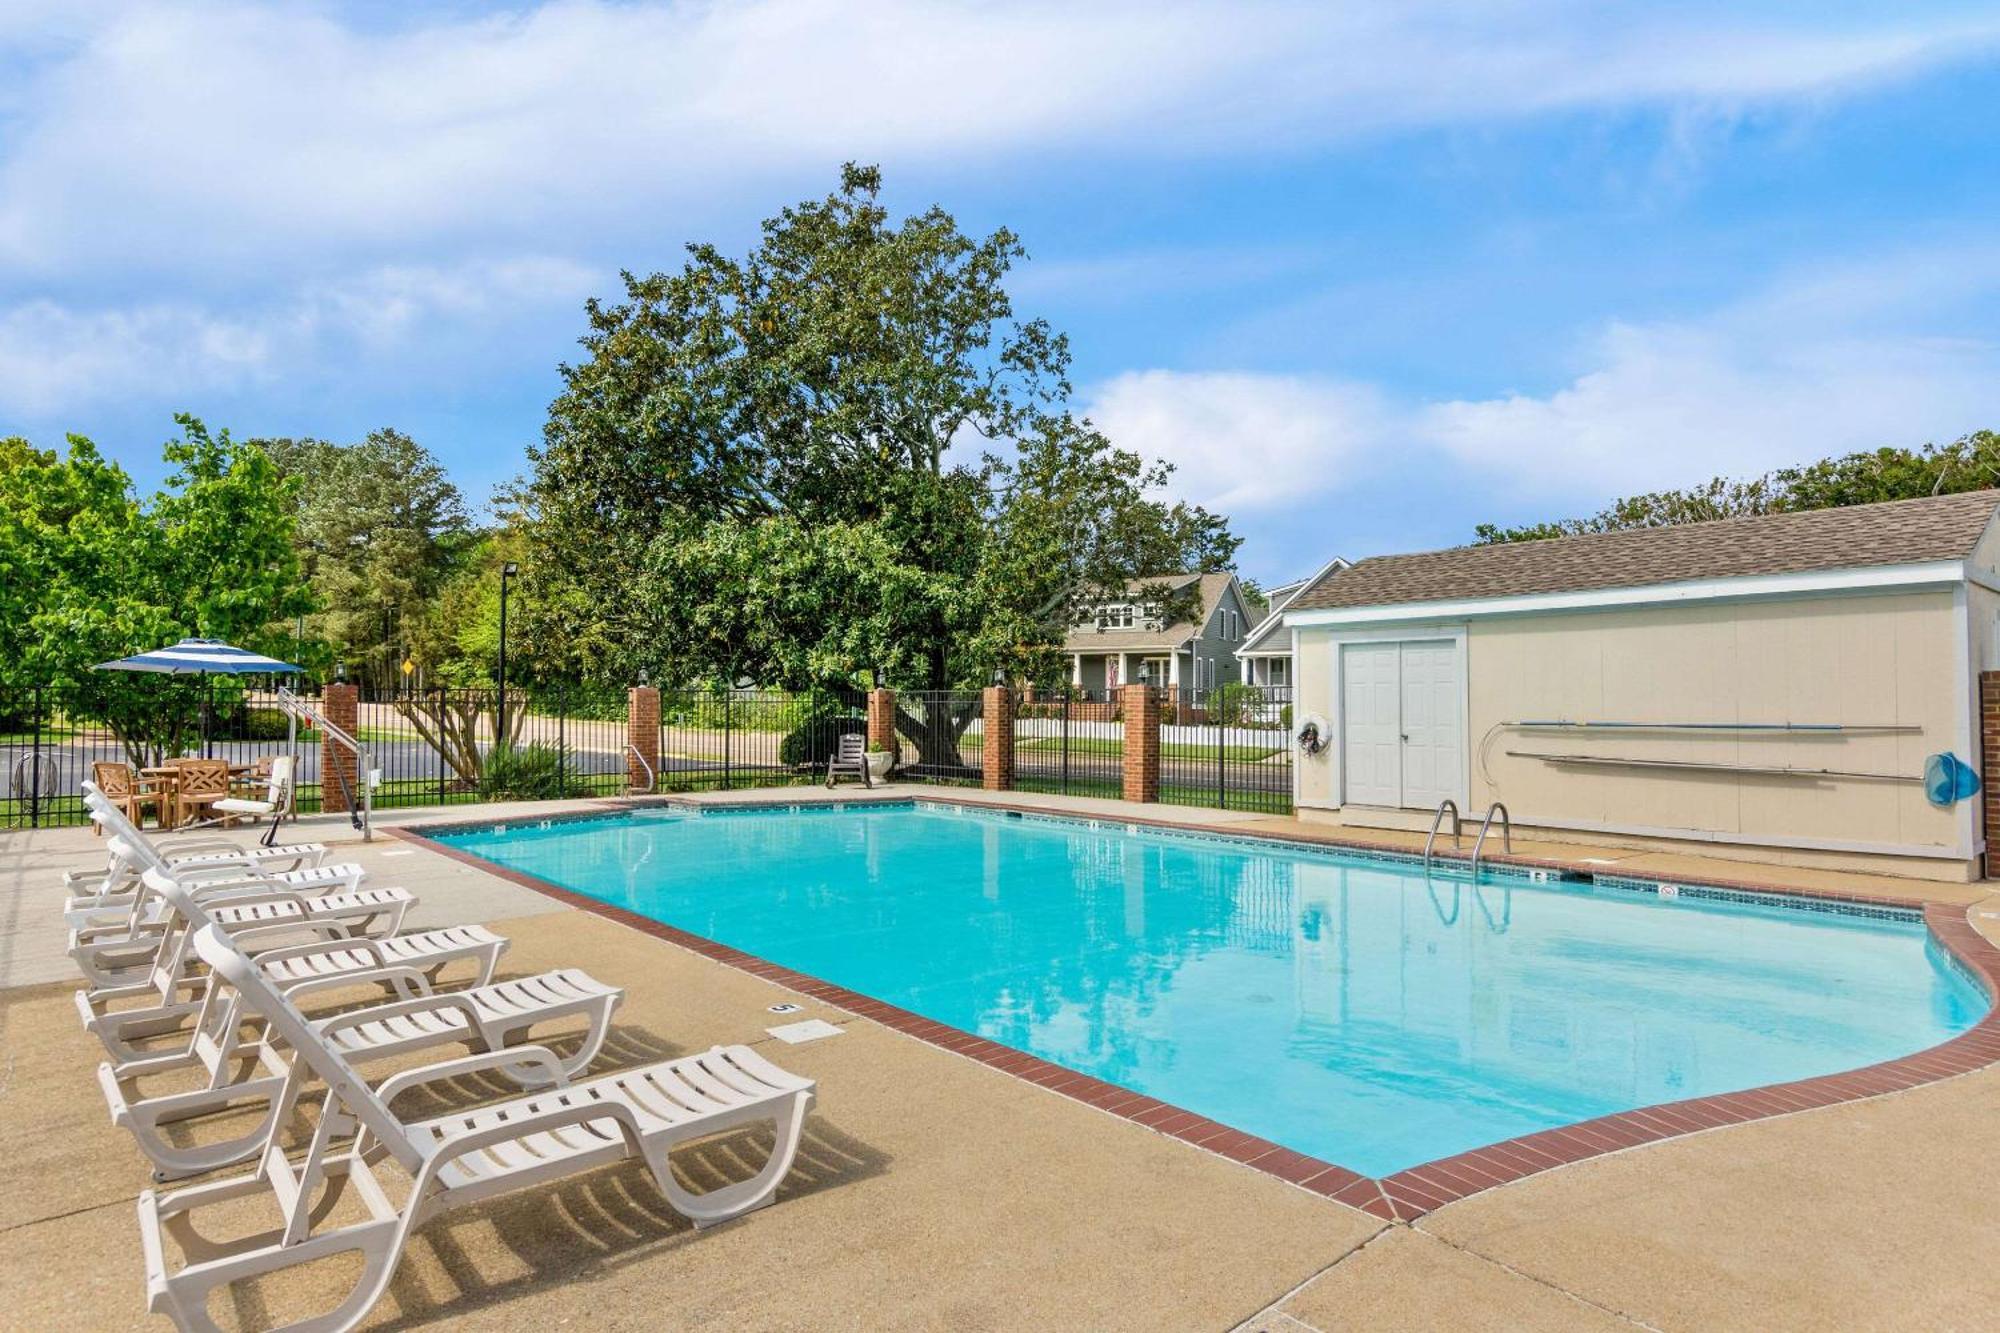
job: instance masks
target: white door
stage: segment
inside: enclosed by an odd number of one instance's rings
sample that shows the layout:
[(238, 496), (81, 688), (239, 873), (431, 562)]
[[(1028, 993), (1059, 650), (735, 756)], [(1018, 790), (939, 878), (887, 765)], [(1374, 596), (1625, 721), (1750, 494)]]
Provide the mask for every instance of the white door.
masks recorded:
[(1454, 643), (1433, 641), (1403, 643), (1401, 647), (1402, 746), (1403, 806), (1434, 810), (1442, 800), (1459, 798), (1463, 770), (1460, 709), (1462, 693), (1458, 676), (1458, 654)]
[(1393, 806), (1401, 804), (1402, 756), (1400, 733), (1399, 644), (1346, 645), (1342, 651), (1343, 706), (1342, 717), (1345, 801), (1360, 804)]
[(1345, 803), (1433, 810), (1442, 799), (1460, 799), (1464, 762), (1459, 655), (1455, 645), (1445, 640), (1345, 645), (1342, 650), (1342, 730)]

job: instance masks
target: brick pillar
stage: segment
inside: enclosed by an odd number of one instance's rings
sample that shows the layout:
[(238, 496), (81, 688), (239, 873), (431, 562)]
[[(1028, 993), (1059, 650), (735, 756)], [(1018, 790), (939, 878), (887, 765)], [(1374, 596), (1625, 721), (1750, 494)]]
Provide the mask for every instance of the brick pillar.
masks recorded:
[(629, 789), (636, 791), (650, 788), (657, 789), (660, 758), (660, 693), (656, 687), (642, 685), (628, 689), (627, 742), (644, 759), (644, 766), (628, 749), (626, 756)]
[(880, 748), (894, 755), (899, 750), (896, 734), (896, 692), (892, 689), (878, 687), (870, 691), (867, 700), (867, 743), (870, 749)]
[(1014, 711), (1011, 691), (1002, 685), (985, 688), (983, 695), (983, 714), (982, 785), (985, 790), (1004, 791), (1013, 789), (1014, 767)]
[(2000, 839), (2000, 671), (1981, 672), (1979, 679), (1981, 792), (1980, 796), (1981, 834), (1988, 844), (1984, 857), (1984, 873), (1988, 878), (2000, 877), (2000, 846), (1996, 846), (1996, 839)]
[[(343, 813), (351, 809), (350, 796), (358, 802), (358, 757), (353, 749), (321, 736), (321, 780), (322, 810)], [(320, 709), (328, 721), (351, 736), (358, 736), (358, 687), (351, 683), (337, 682), (324, 686)]]
[(1157, 802), (1159, 798), (1160, 760), (1161, 699), (1155, 688), (1145, 684), (1132, 684), (1121, 687), (1120, 700), (1124, 724), (1123, 760), (1122, 764), (1123, 800), (1139, 802)]

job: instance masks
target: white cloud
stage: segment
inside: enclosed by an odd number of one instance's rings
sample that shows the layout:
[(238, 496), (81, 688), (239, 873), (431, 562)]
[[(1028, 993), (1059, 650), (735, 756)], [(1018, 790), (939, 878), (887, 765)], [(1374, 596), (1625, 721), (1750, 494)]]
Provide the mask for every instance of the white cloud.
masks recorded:
[(313, 6), (188, 3), (41, 11), (63, 38), (36, 44), (27, 20), (2, 33), (27, 52), (0, 174), (0, 257), (32, 269), (231, 261), (337, 243), (365, 248), (430, 235), (545, 240), (551, 229), (611, 218), (642, 226), (660, 207), (689, 204), (791, 167), (827, 168), (844, 157), (961, 162), (1018, 151), (1208, 154), (1330, 140), (1396, 128), (1627, 104), (1736, 103), (1809, 97), (1989, 50), (2000, 26), (1900, 11), (1864, 23), (1799, 10), (1762, 17), (1723, 5), (1704, 13), (1554, 0), (1506, 8), (1440, 0), (1335, 7), (1270, 0), (1235, 5), (1126, 1), (965, 5), (936, 0), (614, 4), (572, 0), (489, 17), (416, 17), (372, 31)]
[(1574, 378), (1550, 392), (1431, 404), (1412, 412), (1411, 435), (1445, 451), (1458, 463), (1504, 480), (1526, 494), (1606, 496), (1690, 484), (1720, 474), (1743, 476), (1848, 451), (1945, 439), (2000, 421), (2000, 344), (1954, 331), (1958, 307), (2000, 291), (2000, 250), (1951, 249), (1837, 269), (1782, 283), (1740, 304), (1694, 320), (1610, 324), (1588, 342)]
[(50, 418), (121, 398), (168, 395), (183, 403), (192, 395), (281, 377), (288, 383), (312, 382), (328, 364), (344, 375), (373, 358), (378, 366), (443, 343), (475, 341), (489, 328), (560, 308), (573, 310), (599, 279), (592, 272), (565, 260), (525, 257), (441, 267), (404, 266), (376, 269), (344, 281), (311, 283), (274, 302), (233, 313), (194, 302), (157, 302), (125, 307), (88, 308), (39, 298), (0, 308), (0, 411), (31, 418)]
[(1716, 475), (1745, 476), (1855, 450), (1947, 440), (1974, 429), (2000, 426), (2000, 343), (1955, 331), (1962, 311), (1979, 328), (1978, 304), (2000, 291), (2000, 246), (1938, 250), (1832, 269), (1785, 281), (1739, 304), (1683, 321), (1612, 322), (1582, 342), (1571, 377), (1551, 390), (1451, 401), (1397, 402), (1369, 386), (1325, 377), (1151, 370), (1120, 375), (1097, 390), (1090, 412), (1116, 443), (1181, 465), (1173, 490), (1228, 512), (1253, 514), (1393, 471), (1420, 486), (1448, 476), (1454, 488), (1497, 488), (1515, 500), (1585, 508), (1619, 495), (1698, 483)]
[(1385, 437), (1386, 416), (1380, 397), (1372, 388), (1316, 378), (1254, 373), (1150, 370), (1122, 374), (1100, 387), (1092, 397), (1087, 414), (1118, 446), (1175, 464), (1170, 492), (1226, 513), (1271, 509), (1305, 494), (1337, 488), (1354, 473), (1380, 464), (1370, 451)]

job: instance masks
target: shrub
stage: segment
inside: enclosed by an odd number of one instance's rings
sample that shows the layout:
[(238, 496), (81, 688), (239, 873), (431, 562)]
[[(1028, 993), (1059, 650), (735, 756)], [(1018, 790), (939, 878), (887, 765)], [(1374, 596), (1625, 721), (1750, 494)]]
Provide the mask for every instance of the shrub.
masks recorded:
[(1219, 686), (1211, 692), (1208, 703), (1208, 721), (1215, 724), (1234, 725), (1262, 722), (1263, 691), (1256, 686), (1237, 683)]
[(802, 705), (794, 717), (794, 728), (784, 736), (779, 748), (780, 763), (793, 768), (823, 765), (834, 753), (840, 736), (847, 734), (866, 734), (865, 716), (849, 708), (830, 696), (813, 696), (810, 703)]
[(485, 756), (480, 775), (479, 790), (484, 799), (545, 800), (587, 794), (587, 784), (571, 768), (569, 746), (534, 742), (525, 745), (496, 747)]
[(243, 706), (218, 711), (214, 719), (214, 738), (228, 740), (271, 741), (286, 740), (289, 734), (290, 721), (288, 715), (280, 708)]

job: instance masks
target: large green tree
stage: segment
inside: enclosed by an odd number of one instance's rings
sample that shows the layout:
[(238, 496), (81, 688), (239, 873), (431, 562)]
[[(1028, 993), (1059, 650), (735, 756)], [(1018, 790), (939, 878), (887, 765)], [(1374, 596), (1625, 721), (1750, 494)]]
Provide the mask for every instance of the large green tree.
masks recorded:
[(835, 194), (788, 208), (764, 224), (760, 244), (739, 258), (698, 243), (678, 274), (626, 275), (624, 301), (589, 304), (584, 360), (565, 369), (528, 485), (533, 631), (546, 654), (561, 654), (578, 673), (623, 680), (643, 666), (661, 680), (749, 680), (796, 687), (873, 675), (909, 690), (984, 684), (996, 670), (1027, 678), (1051, 674), (1062, 633), (1090, 591), (1156, 573), (1228, 567), (1238, 543), (1218, 515), (1157, 497), (1167, 469), (1120, 449), (1070, 409), (1069, 344), (1043, 321), (1017, 318), (1004, 281), (1025, 251), (1010, 231), (972, 238), (940, 207), (895, 222), (880, 202), (877, 170), (849, 165)]
[(288, 481), (301, 560), (320, 610), (308, 618), (305, 637), (327, 641), (350, 669), (385, 689), (399, 683), (404, 654), (436, 639), (438, 628), (428, 623), (436, 614), (442, 591), (466, 558), (473, 541), (463, 496), (436, 458), (407, 434), (381, 428), (355, 444), (285, 438), (256, 440)]
[(2000, 434), (1980, 430), (1943, 445), (1927, 444), (1919, 448), (1889, 447), (1851, 453), (1746, 479), (1715, 478), (1699, 486), (1624, 497), (1592, 516), (1515, 526), (1480, 524), (1474, 532), (1481, 543), (1539, 540), (1587, 533), (1673, 525), (1748, 515), (1825, 508), (1984, 489), (2000, 484)]
[(92, 671), (97, 663), (200, 634), (283, 657), (293, 648), (288, 622), (311, 606), (294, 546), (287, 488), (263, 451), (181, 415), (182, 435), (163, 446), (170, 470), (164, 489), (142, 503), (125, 473), (82, 437), (70, 436), (66, 457), (16, 439), (0, 442), (0, 683), (53, 686), (63, 708), (110, 723), (140, 763), (185, 744), (198, 719), (191, 682)]

